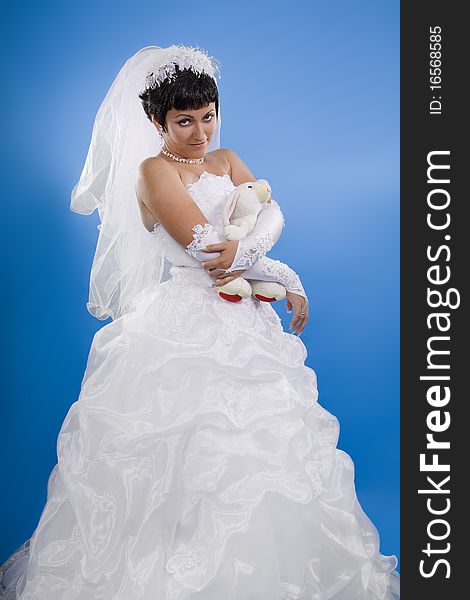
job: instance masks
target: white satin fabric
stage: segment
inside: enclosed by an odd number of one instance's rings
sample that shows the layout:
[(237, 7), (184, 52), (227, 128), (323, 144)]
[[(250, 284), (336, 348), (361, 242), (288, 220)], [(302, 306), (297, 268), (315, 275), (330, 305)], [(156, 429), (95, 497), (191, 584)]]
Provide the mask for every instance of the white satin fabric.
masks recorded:
[[(6, 569), (4, 598), (39, 600), (398, 600), (399, 584), (395, 556), (380, 555), (378, 532), (360, 507), (355, 493), (353, 464), (348, 454), (336, 448), (339, 426), (336, 418), (319, 405), (315, 372), (305, 365), (306, 349), (299, 337), (284, 332), (279, 317), (270, 304), (247, 299), (235, 304), (221, 300), (211, 286), (213, 279), (160, 226), (156, 231), (172, 264), (171, 279), (144, 291), (134, 305), (134, 311), (104, 326), (94, 337), (79, 399), (70, 407), (57, 440), (58, 463), (49, 477), (47, 502), (28, 551), (19, 552)], [(221, 226), (221, 209), (234, 184), (226, 177), (205, 174), (187, 189), (210, 221)]]

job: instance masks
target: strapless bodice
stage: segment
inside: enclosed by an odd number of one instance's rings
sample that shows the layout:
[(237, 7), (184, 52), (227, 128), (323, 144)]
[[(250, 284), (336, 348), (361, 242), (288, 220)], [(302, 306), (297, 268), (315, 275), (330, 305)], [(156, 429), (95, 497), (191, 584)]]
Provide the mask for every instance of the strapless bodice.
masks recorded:
[[(222, 214), (222, 210), (229, 195), (235, 187), (228, 174), (220, 176), (204, 171), (196, 181), (186, 186), (187, 190), (206, 218), (207, 222), (211, 223), (216, 231), (223, 232)], [(200, 267), (200, 262), (188, 255), (183, 248), (167, 231), (160, 223), (154, 229), (152, 233), (156, 238), (157, 243), (161, 244), (166, 259), (175, 266), (185, 266)]]

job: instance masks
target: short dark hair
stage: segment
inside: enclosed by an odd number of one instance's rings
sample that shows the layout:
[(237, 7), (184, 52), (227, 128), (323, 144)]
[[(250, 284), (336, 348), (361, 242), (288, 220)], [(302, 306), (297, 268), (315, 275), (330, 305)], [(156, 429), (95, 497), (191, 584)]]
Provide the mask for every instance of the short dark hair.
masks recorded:
[(214, 101), (217, 117), (219, 106), (219, 96), (216, 82), (211, 76), (205, 73), (196, 74), (192, 69), (179, 69), (177, 65), (173, 79), (165, 79), (160, 85), (144, 91), (139, 96), (144, 110), (149, 120), (154, 116), (165, 132), (167, 131), (165, 122), (167, 113), (170, 109), (183, 110), (196, 110)]

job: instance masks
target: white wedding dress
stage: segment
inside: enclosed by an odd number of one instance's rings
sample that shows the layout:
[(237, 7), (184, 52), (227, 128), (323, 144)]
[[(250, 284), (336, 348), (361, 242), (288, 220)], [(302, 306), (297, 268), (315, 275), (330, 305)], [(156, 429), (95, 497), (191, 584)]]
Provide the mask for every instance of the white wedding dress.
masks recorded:
[[(337, 419), (317, 403), (316, 373), (305, 365), (306, 349), (300, 338), (283, 331), (280, 319), (271, 305), (251, 298), (233, 304), (220, 298), (212, 286), (213, 280), (160, 225), (153, 233), (164, 245), (166, 258), (172, 263), (170, 279), (139, 294), (132, 312), (102, 327), (94, 337), (79, 399), (71, 405), (57, 439), (58, 463), (49, 477), (47, 502), (33, 536), (3, 565), (2, 598), (28, 600), (394, 600), (400, 597), (396, 557), (380, 555), (378, 533), (359, 505), (354, 488), (354, 468), (350, 456), (336, 448), (339, 429)], [(210, 222), (220, 229), (223, 203), (234, 187), (229, 177), (205, 173), (187, 189)]]

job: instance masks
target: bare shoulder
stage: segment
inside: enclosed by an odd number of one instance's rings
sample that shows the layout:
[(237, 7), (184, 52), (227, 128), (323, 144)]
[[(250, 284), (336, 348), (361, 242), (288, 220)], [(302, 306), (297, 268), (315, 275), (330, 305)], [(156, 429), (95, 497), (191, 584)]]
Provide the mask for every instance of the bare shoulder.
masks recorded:
[(245, 182), (257, 180), (249, 168), (237, 154), (236, 152), (228, 148), (222, 148), (220, 151), (224, 159), (227, 163), (229, 167), (229, 173), (235, 186)]
[(153, 210), (157, 204), (161, 202), (162, 197), (172, 197), (176, 194), (180, 194), (184, 192), (184, 188), (178, 171), (159, 156), (147, 158), (141, 162), (138, 168), (135, 184), (135, 192), (138, 202)]
[(159, 156), (155, 156), (153, 157), (148, 157), (141, 162), (138, 168), (138, 176), (149, 182), (156, 179), (159, 180), (162, 178), (178, 178), (179, 176), (178, 171), (170, 166), (166, 160)]
[(225, 155), (224, 149), (220, 148), (207, 153), (205, 158), (208, 165), (210, 165), (213, 171), (222, 171), (228, 174), (230, 170), (230, 165)]
[(224, 161), (229, 164), (230, 164), (231, 159), (238, 158), (235, 152), (232, 150), (228, 148), (221, 148), (217, 150), (216, 150), (210, 154), (216, 155), (219, 159)]

